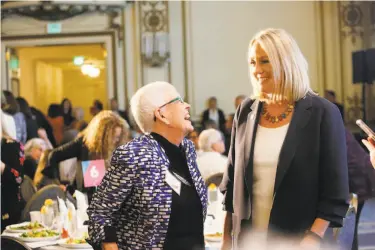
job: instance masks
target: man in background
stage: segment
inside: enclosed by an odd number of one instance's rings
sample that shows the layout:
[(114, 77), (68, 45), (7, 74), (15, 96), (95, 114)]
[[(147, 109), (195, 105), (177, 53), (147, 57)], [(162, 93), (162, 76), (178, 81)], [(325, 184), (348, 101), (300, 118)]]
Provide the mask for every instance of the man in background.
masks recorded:
[(127, 121), (127, 122), (131, 129), (132, 128), (128, 114), (126, 110), (120, 110), (118, 106), (118, 102), (116, 98), (112, 98), (110, 101), (110, 109), (114, 112), (116, 113), (125, 120)]
[(334, 91), (330, 90), (326, 90), (325, 92), (325, 96), (324, 97), (331, 102), (337, 106), (342, 116), (343, 120), (345, 120), (344, 117), (344, 109), (343, 105), (342, 105), (338, 103), (337, 103), (336, 99), (336, 95)]

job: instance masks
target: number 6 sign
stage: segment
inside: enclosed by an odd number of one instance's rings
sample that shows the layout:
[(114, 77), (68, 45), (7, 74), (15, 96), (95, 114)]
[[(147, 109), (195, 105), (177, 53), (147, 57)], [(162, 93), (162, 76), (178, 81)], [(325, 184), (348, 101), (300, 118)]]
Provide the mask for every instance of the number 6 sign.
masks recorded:
[(105, 174), (105, 165), (104, 160), (94, 160), (92, 161), (82, 161), (82, 167), (84, 182), (84, 186), (87, 187), (99, 186)]

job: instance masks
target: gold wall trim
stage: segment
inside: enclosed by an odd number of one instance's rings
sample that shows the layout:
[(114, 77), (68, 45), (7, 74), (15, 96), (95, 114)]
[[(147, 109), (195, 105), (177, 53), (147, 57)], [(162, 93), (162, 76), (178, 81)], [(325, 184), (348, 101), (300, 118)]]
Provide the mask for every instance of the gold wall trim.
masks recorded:
[[(136, 2), (136, 3), (138, 10), (137, 15), (138, 13), (138, 29), (139, 35), (138, 33), (139, 45), (139, 50), (136, 52), (139, 52), (140, 60), (140, 75), (141, 85), (139, 86), (143, 86), (145, 85), (144, 80), (144, 63), (142, 55), (142, 27), (143, 23), (141, 9), (141, 2)], [(135, 22), (134, 23), (135, 25)]]
[[(345, 106), (346, 97), (345, 94), (345, 81), (342, 80), (345, 79), (344, 72), (344, 67), (342, 58), (345, 53), (343, 53), (343, 48), (341, 35), (339, 35), (338, 48), (339, 46), (340, 59), (342, 60), (339, 60), (340, 64), (340, 76), (341, 98), (341, 104)], [(336, 2), (337, 11), (338, 23), (338, 30), (341, 31), (342, 27), (342, 25), (340, 17), (340, 2)], [(345, 117), (345, 109), (344, 111), (344, 119)]]
[(115, 37), (115, 32), (113, 32), (113, 36), (111, 37), (112, 47), (112, 59), (113, 77), (113, 96), (117, 98), (118, 98), (117, 81), (118, 81), (117, 76), (117, 50), (116, 52), (117, 47)]
[(126, 15), (125, 10), (122, 10), (121, 21), (122, 30), (123, 34), (122, 39), (123, 63), (123, 68), (124, 93), (125, 107), (127, 111), (128, 109), (129, 104), (128, 91), (128, 87), (127, 74), (128, 72), (127, 65), (126, 38), (126, 25), (125, 21)]
[[(170, 2), (166, 1), (166, 18), (167, 16), (166, 28), (168, 36), (169, 41), (170, 39), (170, 29), (169, 25), (170, 21), (169, 14), (169, 3)], [(167, 65), (168, 69), (168, 81), (170, 84), (172, 80), (171, 65), (171, 58), (169, 55), (169, 59), (166, 61), (168, 61)], [(171, 44), (170, 41), (169, 44)], [(172, 84), (173, 86), (173, 83)]]
[(321, 68), (322, 72), (321, 70), (322, 75), (321, 79), (323, 80), (323, 84), (322, 82), (321, 85), (323, 88), (321, 89), (322, 93), (321, 92), (322, 96), (324, 96), (324, 92), (326, 88), (327, 83), (326, 74), (326, 62), (325, 64), (326, 56), (325, 37), (325, 33), (324, 24), (325, 20), (324, 15), (324, 5), (323, 7), (324, 2), (320, 2), (320, 1), (316, 3), (319, 5), (319, 10), (320, 28), (319, 26), (321, 37), (321, 62), (322, 63)]
[(188, 82), (189, 84), (188, 71), (187, 52), (187, 37), (186, 18), (186, 10), (185, 1), (181, 1), (182, 21), (182, 33), (183, 57), (183, 63), (184, 73), (183, 71), (184, 77), (184, 82), (185, 100), (189, 101), (189, 93)]

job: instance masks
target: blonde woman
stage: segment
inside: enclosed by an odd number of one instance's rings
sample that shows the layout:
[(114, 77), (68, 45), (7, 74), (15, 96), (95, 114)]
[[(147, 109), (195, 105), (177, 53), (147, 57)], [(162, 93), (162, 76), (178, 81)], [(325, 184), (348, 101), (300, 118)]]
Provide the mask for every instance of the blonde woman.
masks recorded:
[[(248, 63), (253, 89), (253, 97), (245, 99), (238, 108), (234, 118), (228, 167), (221, 186), (226, 195), (224, 202), (227, 213), (224, 229), (223, 249), (229, 249), (233, 242), (234, 248), (241, 247), (248, 250), (250, 246), (246, 238), (263, 243), (277, 236), (292, 238), (299, 246), (318, 248), (328, 226), (341, 227), (347, 210), (349, 194), (345, 134), (343, 122), (338, 108), (328, 101), (314, 94), (310, 87), (307, 63), (296, 42), (286, 31), (279, 29), (267, 29), (257, 33), (250, 42), (248, 50)], [(245, 237), (249, 232), (258, 235), (257, 239)]]
[[(54, 178), (58, 177), (58, 163), (71, 158), (77, 158), (78, 162), (92, 160), (104, 159), (106, 168), (106, 170), (109, 166), (109, 159), (112, 153), (118, 146), (122, 145), (128, 141), (129, 133), (129, 127), (125, 120), (124, 120), (112, 111), (100, 111), (91, 121), (85, 130), (80, 133), (76, 139), (53, 150), (50, 155), (48, 167), (42, 172), (50, 178)], [(76, 172), (75, 188), (88, 193), (89, 201), (94, 190), (92, 187), (87, 189), (83, 187), (83, 176), (80, 164), (78, 164)]]
[(49, 154), (50, 154), (52, 150), (48, 150), (50, 149), (44, 151), (40, 158), (37, 169), (36, 170), (33, 182), (34, 182), (34, 185), (38, 190), (44, 187), (45, 186), (53, 184), (60, 185), (60, 187), (65, 191), (65, 186), (60, 184), (60, 181), (56, 178), (50, 178), (42, 173), (46, 166), (47, 166)]

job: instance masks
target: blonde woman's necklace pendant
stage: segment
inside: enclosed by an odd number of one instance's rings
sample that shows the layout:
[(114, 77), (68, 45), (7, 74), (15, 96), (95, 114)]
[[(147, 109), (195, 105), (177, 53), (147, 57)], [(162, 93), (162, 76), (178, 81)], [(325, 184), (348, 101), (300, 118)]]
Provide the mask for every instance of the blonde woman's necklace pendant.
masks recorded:
[(268, 112), (267, 107), (268, 106), (264, 105), (262, 110), (261, 113), (264, 118), (268, 121), (272, 123), (278, 123), (282, 121), (288, 117), (291, 112), (292, 114), (293, 108), (294, 110), (294, 105), (292, 104), (288, 104), (286, 109), (285, 110), (285, 111), (278, 115), (272, 115)]

